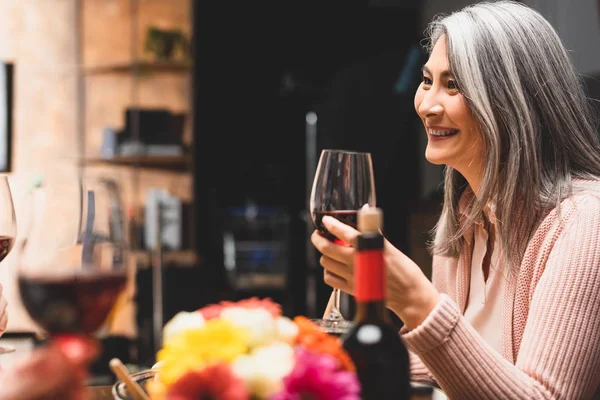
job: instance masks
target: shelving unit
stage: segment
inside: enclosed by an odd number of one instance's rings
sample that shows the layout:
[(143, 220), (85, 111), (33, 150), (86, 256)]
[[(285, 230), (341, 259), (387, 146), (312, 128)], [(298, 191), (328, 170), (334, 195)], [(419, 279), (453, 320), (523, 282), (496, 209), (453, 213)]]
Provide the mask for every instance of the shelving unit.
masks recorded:
[(153, 73), (190, 73), (191, 67), (191, 63), (181, 62), (141, 62), (136, 64), (132, 63), (114, 64), (100, 65), (85, 67), (83, 72), (87, 75), (96, 75), (118, 73), (127, 73), (131, 74), (136, 73), (142, 74)]
[[(116, 127), (116, 115), (124, 119), (125, 109), (164, 108), (180, 114), (182, 110), (191, 117), (191, 91), (188, 96), (180, 89), (192, 86), (184, 80), (192, 77), (192, 61), (176, 60), (165, 62), (145, 59), (140, 56), (144, 29), (150, 25), (192, 23), (184, 20), (191, 15), (191, 9), (169, 13), (169, 9), (185, 7), (188, 1), (168, 2), (161, 0), (75, 0), (75, 15), (77, 19), (76, 44), (79, 58), (77, 104), (77, 125), (79, 141), (79, 166), (83, 174), (104, 174), (119, 179), (124, 192), (125, 209), (143, 207), (143, 194), (148, 184), (156, 188), (172, 188), (175, 180), (193, 174), (193, 155), (186, 153), (177, 156), (137, 155), (102, 157), (99, 150), (100, 137), (103, 127)], [(163, 322), (163, 267), (169, 265), (196, 267), (201, 261), (195, 248), (173, 251), (163, 248), (159, 237), (156, 249), (132, 249), (131, 256), (137, 271), (151, 270), (152, 280), (151, 304), (144, 303), (144, 307), (150, 307), (153, 314), (149, 316), (152, 320), (151, 330), (137, 325), (133, 327), (138, 340), (152, 336), (155, 348), (159, 345)], [(131, 118), (130, 137), (135, 142), (141, 139), (139, 114), (134, 111)], [(97, 47), (92, 50), (93, 57), (86, 57), (86, 47), (90, 42)], [(97, 23), (111, 25), (111, 32), (100, 26), (85, 26)], [(137, 287), (136, 296), (143, 290), (149, 291), (149, 287)], [(194, 203), (193, 192), (185, 199)], [(158, 217), (158, 232), (164, 222)], [(105, 43), (112, 41), (116, 45), (114, 49)], [(128, 41), (130, 47), (128, 55), (124, 49)], [(105, 12), (102, 19), (94, 13)], [(190, 146), (187, 142), (183, 147), (185, 152)], [(90, 41), (85, 32), (92, 32)], [(129, 37), (122, 34), (129, 30)], [(123, 24), (130, 24), (125, 29)]]
[(157, 169), (182, 172), (189, 172), (192, 160), (191, 155), (172, 156), (155, 156), (150, 155), (146, 156), (117, 156), (109, 158), (89, 158), (83, 160), (82, 165), (87, 166), (118, 166), (149, 169)]
[[(76, 14), (79, 21), (77, 25), (77, 43), (79, 63), (80, 67), (78, 73), (79, 85), (77, 105), (78, 127), (80, 142), (80, 166), (85, 167), (100, 167), (113, 166), (181, 172), (191, 172), (192, 156), (187, 152), (189, 146), (184, 146), (185, 155), (175, 156), (164, 156), (145, 154), (121, 156), (106, 158), (101, 156), (98, 149), (90, 153), (87, 145), (90, 135), (102, 135), (97, 126), (93, 133), (89, 131), (88, 97), (93, 94), (89, 87), (90, 80), (97, 78), (122, 79), (128, 76), (130, 90), (126, 106), (136, 110), (147, 108), (163, 108), (172, 109), (168, 102), (173, 96), (163, 99), (159, 89), (164, 89), (164, 81), (157, 88), (150, 88), (152, 98), (148, 96), (148, 88), (141, 88), (156, 79), (161, 79), (166, 76), (191, 77), (192, 67), (191, 60), (176, 58), (167, 61), (151, 59), (140, 55), (144, 29), (151, 25), (164, 25), (169, 23), (169, 15), (157, 14), (157, 6), (171, 8), (181, 7), (188, 1), (191, 7), (191, 0), (170, 3), (159, 0), (113, 0), (112, 5), (100, 0), (76, 0)], [(97, 7), (95, 11), (109, 9), (109, 15), (118, 15), (128, 8), (129, 38), (124, 37), (119, 43), (129, 41), (129, 56), (123, 55), (123, 48), (114, 50), (119, 54), (111, 61), (113, 49), (106, 46), (100, 51), (92, 51), (95, 56), (90, 62), (85, 56), (85, 44), (86, 23), (93, 24), (97, 16), (85, 18), (84, 7), (91, 4)], [(131, 141), (140, 141), (141, 135), (139, 124), (139, 114), (133, 111), (130, 130)], [(115, 104), (122, 103), (124, 93), (121, 87), (115, 87)], [(149, 18), (144, 13), (149, 9), (156, 14)], [(186, 104), (186, 113), (191, 116), (191, 104)], [(177, 12), (173, 15), (190, 15), (187, 9), (185, 13)], [(114, 116), (112, 122), (106, 121), (106, 126), (115, 125)], [(101, 31), (103, 36), (107, 31), (95, 29), (96, 35)], [(96, 56), (103, 51), (106, 57)], [(103, 109), (110, 108), (108, 104), (102, 105)], [(136, 185), (137, 177), (131, 184)], [(192, 24), (189, 19), (185, 24)], [(97, 44), (103, 42), (96, 40)], [(118, 31), (118, 27), (113, 28)]]

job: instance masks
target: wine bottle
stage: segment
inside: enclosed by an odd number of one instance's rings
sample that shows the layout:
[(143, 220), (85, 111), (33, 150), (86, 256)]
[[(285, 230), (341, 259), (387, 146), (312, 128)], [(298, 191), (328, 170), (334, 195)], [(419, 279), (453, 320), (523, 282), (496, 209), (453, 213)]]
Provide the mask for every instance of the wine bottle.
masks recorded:
[(361, 387), (361, 400), (409, 400), (411, 392), (408, 351), (402, 341), (396, 328), (390, 321), (385, 304), (386, 296), (386, 278), (383, 254), (384, 237), (381, 233), (383, 214), (381, 209), (372, 207), (367, 209), (360, 210), (358, 214), (358, 228), (361, 233), (357, 238), (354, 270), (355, 274), (354, 285), (356, 305), (355, 327), (342, 337), (344, 347), (354, 362)]

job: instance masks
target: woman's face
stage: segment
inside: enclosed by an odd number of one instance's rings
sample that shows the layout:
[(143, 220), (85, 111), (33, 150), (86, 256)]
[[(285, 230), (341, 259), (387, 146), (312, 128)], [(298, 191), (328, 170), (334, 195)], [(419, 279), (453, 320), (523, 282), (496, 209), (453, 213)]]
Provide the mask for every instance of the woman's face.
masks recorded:
[(478, 185), (483, 169), (484, 144), (476, 120), (468, 108), (466, 100), (458, 89), (455, 79), (449, 71), (445, 36), (441, 36), (435, 45), (427, 62), (423, 67), (423, 74), (422, 81), (416, 92), (414, 102), (415, 108), (423, 123), (427, 132), (428, 142), (425, 155), (427, 160), (434, 164), (445, 164), (459, 171), (469, 182), (473, 188)]

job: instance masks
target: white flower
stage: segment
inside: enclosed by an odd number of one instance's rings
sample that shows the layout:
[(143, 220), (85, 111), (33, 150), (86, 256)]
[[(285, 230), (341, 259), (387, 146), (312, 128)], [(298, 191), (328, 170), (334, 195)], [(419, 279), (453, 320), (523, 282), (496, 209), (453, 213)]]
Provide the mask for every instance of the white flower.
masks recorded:
[(276, 342), (272, 344), (256, 348), (251, 354), (238, 357), (232, 364), (232, 368), (235, 374), (244, 380), (247, 387), (253, 395), (259, 399), (267, 399), (283, 389), (283, 378), (291, 372), (294, 366), (295, 361), (293, 348), (288, 344), (281, 342)]
[(277, 327), (275, 321), (270, 312), (264, 309), (247, 309), (238, 307), (225, 308), (221, 313), (220, 317), (229, 321), (238, 326), (248, 329), (250, 335), (249, 346), (251, 348), (273, 342), (277, 337)]
[(281, 341), (292, 345), (298, 334), (299, 330), (298, 326), (289, 318), (284, 316), (281, 316), (276, 319), (277, 338)]
[(168, 342), (170, 338), (184, 330), (197, 328), (201, 328), (205, 322), (203, 317), (200, 312), (185, 312), (183, 311), (178, 313), (174, 316), (167, 323), (163, 328), (163, 341), (164, 343)]

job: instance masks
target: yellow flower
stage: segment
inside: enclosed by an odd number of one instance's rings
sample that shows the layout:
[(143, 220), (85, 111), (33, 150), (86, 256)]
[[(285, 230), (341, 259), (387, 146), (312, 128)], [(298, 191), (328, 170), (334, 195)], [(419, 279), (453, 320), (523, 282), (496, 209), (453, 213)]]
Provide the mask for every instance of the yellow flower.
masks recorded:
[(240, 355), (248, 352), (248, 346), (250, 338), (250, 334), (246, 329), (236, 326), (230, 322), (219, 318), (206, 321), (204, 327), (187, 329), (176, 334), (167, 341), (157, 355), (157, 359), (161, 364), (159, 380), (167, 386), (174, 382), (182, 375), (191, 370), (198, 370), (213, 362), (220, 361), (230, 362)]

